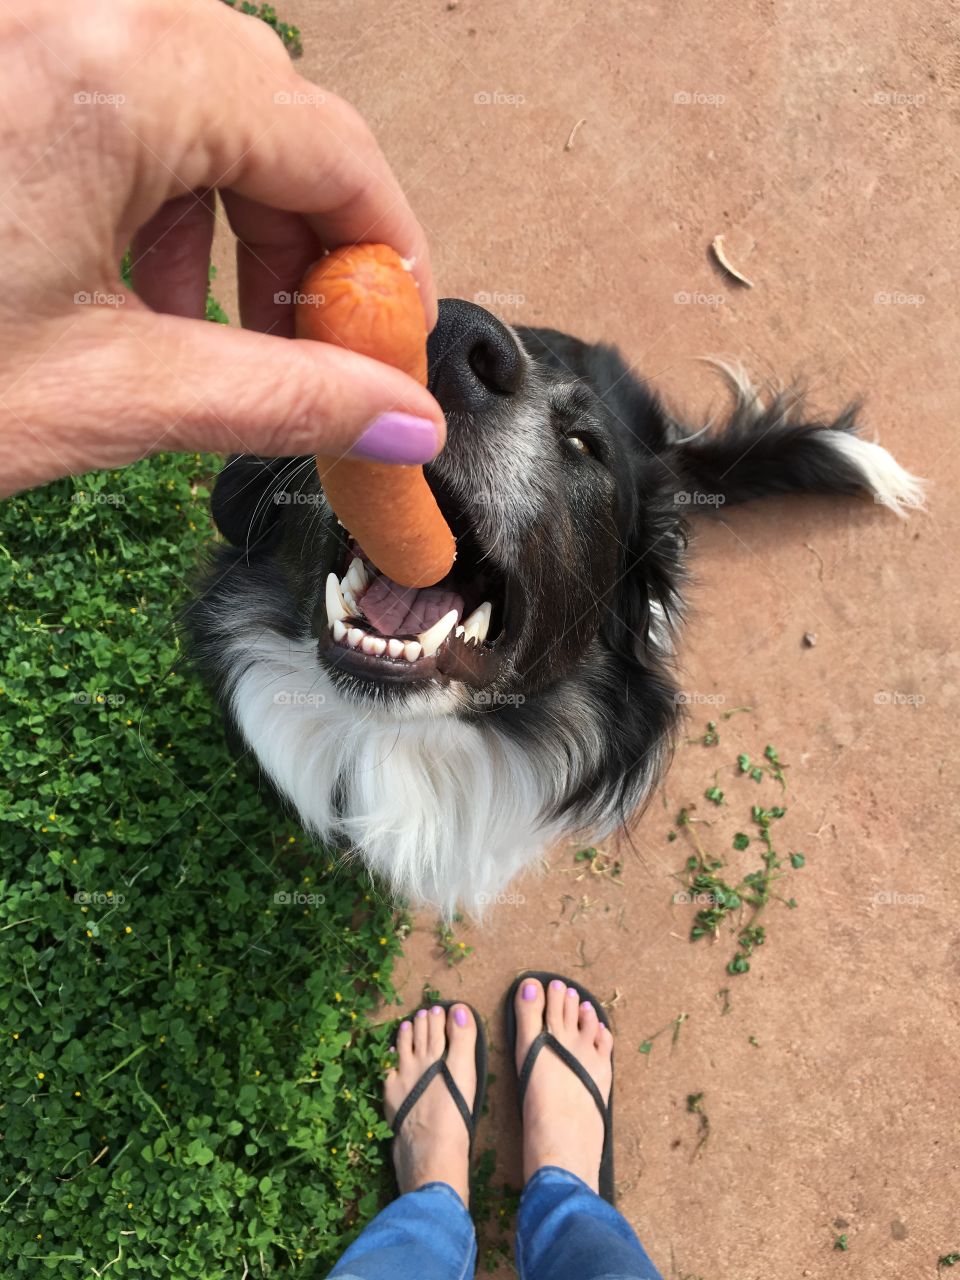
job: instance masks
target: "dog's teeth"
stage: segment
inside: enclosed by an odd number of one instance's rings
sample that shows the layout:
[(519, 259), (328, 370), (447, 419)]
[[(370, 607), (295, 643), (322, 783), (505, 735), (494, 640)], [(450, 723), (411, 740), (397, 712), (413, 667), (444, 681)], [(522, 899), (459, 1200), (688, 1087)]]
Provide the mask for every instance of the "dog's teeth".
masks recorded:
[(341, 583), (340, 590), (342, 599), (343, 599), (350, 615), (352, 616), (360, 613), (356, 600), (352, 591)]
[(355, 598), (361, 596), (368, 584), (368, 577), (362, 561), (359, 557), (354, 557), (343, 580), (344, 586), (350, 589)]
[(326, 586), (326, 595), (325, 600), (328, 623), (332, 625), (336, 622), (341, 622), (349, 616), (347, 605), (341, 594), (339, 581), (335, 573), (331, 572), (327, 575)]
[(388, 655), (392, 658), (399, 658), (404, 652), (404, 642), (391, 637), (387, 642), (387, 649)]
[(423, 648), (424, 656), (429, 657), (434, 655), (457, 623), (458, 617), (458, 610), (452, 609), (437, 622), (425, 631), (419, 634), (418, 638)]
[(386, 640), (375, 636), (365, 635), (361, 645), (363, 652), (373, 656), (380, 656), (386, 651)]
[(421, 655), (422, 646), (419, 642), (415, 641), (404, 643), (403, 650), (403, 657), (409, 662), (415, 662)]
[(459, 638), (464, 636), (464, 626), (458, 625), (455, 629), (454, 634), (455, 638)]
[(347, 634), (347, 628), (341, 620), (335, 619), (332, 624), (332, 631), (334, 642), (341, 642)]
[(360, 644), (365, 634), (360, 628), (349, 628), (346, 637), (348, 644), (353, 648), (357, 648)]
[(491, 602), (484, 602), (467, 618), (464, 624), (464, 642), (474, 640), (479, 644), (485, 640), (489, 629), (492, 607)]

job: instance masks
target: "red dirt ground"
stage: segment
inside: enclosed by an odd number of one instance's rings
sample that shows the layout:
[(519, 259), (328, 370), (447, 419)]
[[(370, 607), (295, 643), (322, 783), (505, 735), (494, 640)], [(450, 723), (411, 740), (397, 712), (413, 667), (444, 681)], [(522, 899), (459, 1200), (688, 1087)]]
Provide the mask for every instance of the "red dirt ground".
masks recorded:
[[(722, 408), (724, 392), (698, 355), (735, 356), (760, 375), (804, 375), (824, 412), (865, 395), (867, 427), (910, 469), (933, 480), (929, 514), (903, 522), (868, 502), (790, 501), (721, 513), (698, 528), (693, 555), (692, 614), (680, 660), (692, 735), (718, 719), (719, 746), (682, 745), (660, 795), (619, 850), (621, 876), (597, 876), (559, 850), (546, 873), (513, 886), (524, 901), (495, 909), (484, 927), (457, 930), (476, 952), (452, 969), (437, 951), (432, 919), (421, 917), (408, 945), (402, 984), (412, 1004), (425, 981), (490, 1013), (497, 1079), (481, 1144), (498, 1146), (500, 1179), (518, 1180), (513, 1101), (497, 1009), (500, 995), (521, 967), (548, 967), (577, 976), (612, 1006), (617, 1035), (617, 1156), (622, 1208), (670, 1280), (936, 1276), (938, 1256), (960, 1248), (960, 1100), (957, 1089), (960, 922), (953, 850), (957, 753), (957, 407), (960, 69), (958, 12), (913, 1), (712, 6), (451, 0), (331, 3), (285, 0), (281, 13), (304, 32), (303, 73), (351, 100), (369, 120), (429, 231), (441, 294), (489, 298), (506, 321), (544, 323), (615, 343), (671, 402), (691, 415)], [(718, 820), (704, 838), (726, 851), (755, 799), (774, 804), (777, 786), (735, 777), (738, 752), (759, 755), (769, 741), (791, 765), (780, 847), (807, 854), (782, 887), (798, 907), (770, 906), (767, 942), (743, 977), (725, 973), (734, 938), (688, 942), (691, 907), (670, 904), (687, 846), (665, 839), (681, 803)], [(718, 232), (755, 289), (738, 287), (711, 262), (707, 247)], [(687, 1095), (703, 1092), (710, 1136), (698, 1151), (699, 1117), (687, 1111)], [(716, 771), (729, 803), (719, 812), (702, 797)], [(644, 1056), (639, 1044), (686, 1013), (676, 1045), (667, 1030)], [(227, 266), (220, 295), (234, 316)]]

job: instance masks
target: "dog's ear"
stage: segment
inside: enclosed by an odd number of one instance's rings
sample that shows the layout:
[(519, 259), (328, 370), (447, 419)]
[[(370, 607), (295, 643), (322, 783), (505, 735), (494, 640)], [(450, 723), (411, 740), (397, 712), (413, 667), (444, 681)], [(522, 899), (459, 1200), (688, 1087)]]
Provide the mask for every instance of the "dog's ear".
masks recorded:
[(266, 459), (253, 456), (236, 454), (230, 456), (216, 479), (211, 497), (211, 513), (219, 531), (232, 545), (250, 550), (262, 548), (273, 540), (290, 486), (299, 475), (300, 465), (311, 460), (292, 457)]

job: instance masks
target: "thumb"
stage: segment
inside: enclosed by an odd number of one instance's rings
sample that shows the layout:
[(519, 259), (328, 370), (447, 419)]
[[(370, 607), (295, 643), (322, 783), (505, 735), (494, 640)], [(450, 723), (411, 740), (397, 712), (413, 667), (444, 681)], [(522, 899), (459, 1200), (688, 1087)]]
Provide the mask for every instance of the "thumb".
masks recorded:
[(406, 464), (429, 462), (446, 440), (441, 408), (424, 387), (394, 368), (326, 343), (281, 338), (196, 320), (156, 314), (131, 300), (122, 310), (97, 307), (64, 323), (57, 335), (44, 334), (38, 344), (42, 350), (28, 377), (19, 378), (0, 400), (0, 482), (7, 493), (63, 475), (125, 465), (159, 451), (244, 452), (272, 456), (318, 453)]

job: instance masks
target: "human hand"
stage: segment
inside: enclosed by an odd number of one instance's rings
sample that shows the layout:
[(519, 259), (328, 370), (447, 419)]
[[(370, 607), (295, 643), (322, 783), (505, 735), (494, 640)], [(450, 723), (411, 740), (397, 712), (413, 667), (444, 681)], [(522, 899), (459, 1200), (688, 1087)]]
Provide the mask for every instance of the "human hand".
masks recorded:
[[(81, 6), (39, 0), (19, 15), (11, 8), (0, 15), (4, 68), (0, 81), (0, 389), (0, 494), (94, 468), (119, 467), (158, 450), (242, 451), (270, 456), (322, 451), (421, 464), (435, 454), (446, 438), (441, 409), (426, 389), (395, 369), (327, 344), (293, 340), (293, 296), (307, 266), (331, 246), (363, 240), (382, 241), (413, 261), (429, 328), (436, 320), (436, 297), (424, 235), (370, 131), (351, 106), (297, 75), (276, 33), (216, 0), (94, 0)], [(203, 321), (217, 190), (237, 242), (241, 331)], [(119, 281), (119, 259), (131, 245), (135, 296)], [(373, 421), (392, 411), (405, 416), (354, 444)]]

